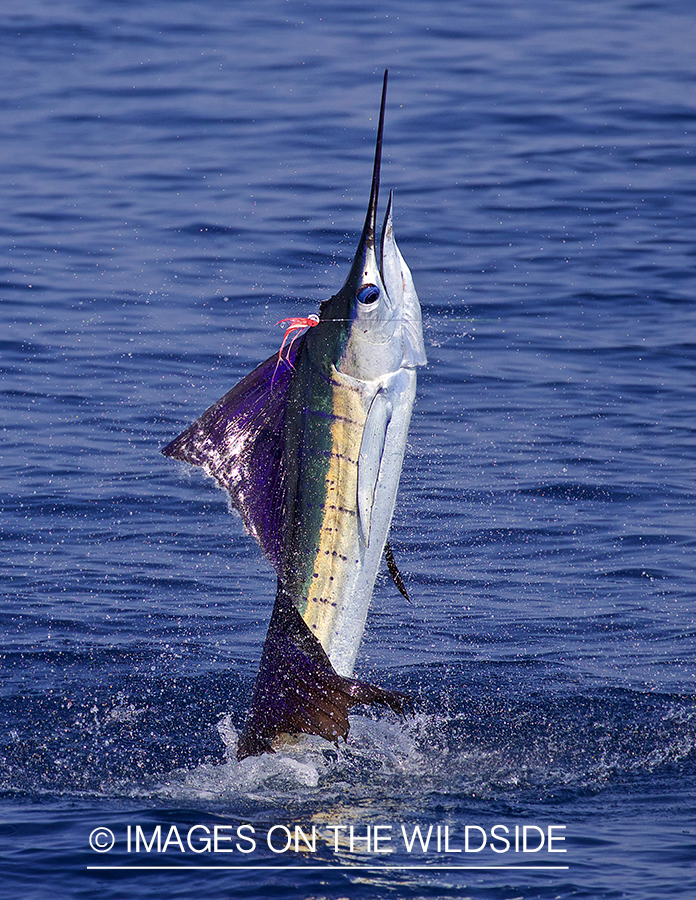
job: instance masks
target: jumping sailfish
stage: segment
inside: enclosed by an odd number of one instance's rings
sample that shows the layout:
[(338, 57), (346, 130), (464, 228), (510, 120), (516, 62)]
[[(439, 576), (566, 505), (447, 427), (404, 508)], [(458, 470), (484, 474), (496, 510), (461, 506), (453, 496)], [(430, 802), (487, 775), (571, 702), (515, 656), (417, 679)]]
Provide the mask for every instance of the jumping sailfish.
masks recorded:
[(289, 330), (306, 326), (305, 334), (257, 367), (161, 452), (166, 455), (201, 467), (230, 493), (231, 501), (277, 573), (277, 593), (253, 695), (252, 708), (238, 744), (238, 759), (271, 751), (283, 734), (317, 734), (334, 742), (348, 735), (348, 710), (356, 704), (383, 704), (402, 714), (411, 706), (407, 696), (354, 679), (352, 675), (378, 568), (386, 546), (390, 573), (401, 582), (386, 541), (394, 508), (416, 385), (416, 367), (426, 363), (419, 303), (412, 278), (394, 239), (391, 194), (382, 230), (378, 263), (375, 234), (387, 76), (385, 71), (370, 196), (365, 223), (348, 277), (338, 293), (321, 303), (319, 315), (291, 321)]

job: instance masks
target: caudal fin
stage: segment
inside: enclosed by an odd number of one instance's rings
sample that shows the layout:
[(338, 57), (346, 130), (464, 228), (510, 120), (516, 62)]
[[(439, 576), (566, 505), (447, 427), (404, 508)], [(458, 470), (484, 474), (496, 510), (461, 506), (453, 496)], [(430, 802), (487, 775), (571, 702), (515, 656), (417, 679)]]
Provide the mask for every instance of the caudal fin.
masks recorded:
[(238, 759), (274, 751), (273, 742), (278, 735), (285, 733), (302, 733), (320, 736), (333, 742), (346, 738), (349, 730), (348, 710), (357, 704), (378, 704), (387, 706), (400, 715), (414, 710), (410, 699), (401, 693), (380, 688), (355, 679), (338, 676), (325, 652), (300, 615), (279, 587), (278, 594), (265, 643), (253, 698), (251, 715), (240, 737), (237, 753)]

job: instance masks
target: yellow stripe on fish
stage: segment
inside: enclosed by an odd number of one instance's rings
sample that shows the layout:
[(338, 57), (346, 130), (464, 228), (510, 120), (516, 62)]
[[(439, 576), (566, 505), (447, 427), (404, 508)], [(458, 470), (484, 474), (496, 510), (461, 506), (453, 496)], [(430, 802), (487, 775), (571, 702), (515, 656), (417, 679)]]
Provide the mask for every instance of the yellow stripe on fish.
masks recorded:
[(358, 480), (358, 456), (367, 413), (363, 391), (353, 381), (337, 374), (332, 380), (334, 417), (331, 427), (332, 441), (329, 466), (326, 478), (326, 496), (314, 568), (305, 609), (300, 611), (305, 622), (319, 640), (326, 652), (330, 652), (333, 627), (345, 593), (345, 588), (359, 562), (359, 528), (357, 490)]

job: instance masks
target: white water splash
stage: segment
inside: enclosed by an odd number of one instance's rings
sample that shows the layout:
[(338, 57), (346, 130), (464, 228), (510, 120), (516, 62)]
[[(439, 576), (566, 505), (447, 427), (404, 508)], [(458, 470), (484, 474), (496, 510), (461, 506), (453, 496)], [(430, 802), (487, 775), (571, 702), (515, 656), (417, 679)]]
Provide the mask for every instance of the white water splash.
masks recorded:
[(225, 746), (227, 761), (221, 764), (203, 764), (192, 769), (174, 770), (165, 782), (160, 782), (149, 794), (179, 800), (195, 800), (228, 799), (239, 796), (254, 797), (260, 791), (266, 800), (274, 794), (284, 795), (300, 788), (320, 788), (330, 775), (333, 788), (335, 781), (357, 775), (367, 768), (372, 772), (378, 771), (386, 775), (405, 774), (419, 769), (422, 758), (415, 745), (414, 734), (402, 724), (388, 720), (373, 720), (359, 716), (350, 717), (350, 732), (348, 742), (337, 747), (318, 737), (303, 735), (296, 742), (287, 744), (275, 753), (246, 758), (240, 762), (236, 758), (238, 734), (228, 715), (218, 722), (218, 731)]

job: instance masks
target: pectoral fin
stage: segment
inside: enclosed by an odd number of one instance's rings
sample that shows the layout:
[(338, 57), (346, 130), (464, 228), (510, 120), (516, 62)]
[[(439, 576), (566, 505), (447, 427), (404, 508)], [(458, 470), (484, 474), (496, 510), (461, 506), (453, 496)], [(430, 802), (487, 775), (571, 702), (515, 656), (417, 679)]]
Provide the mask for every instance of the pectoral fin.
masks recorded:
[(385, 391), (379, 391), (374, 397), (370, 406), (364, 428), (358, 460), (358, 506), (360, 525), (365, 545), (369, 545), (369, 539), (375, 492), (379, 478), (382, 461), (384, 454), (386, 434), (392, 414), (392, 405)]

